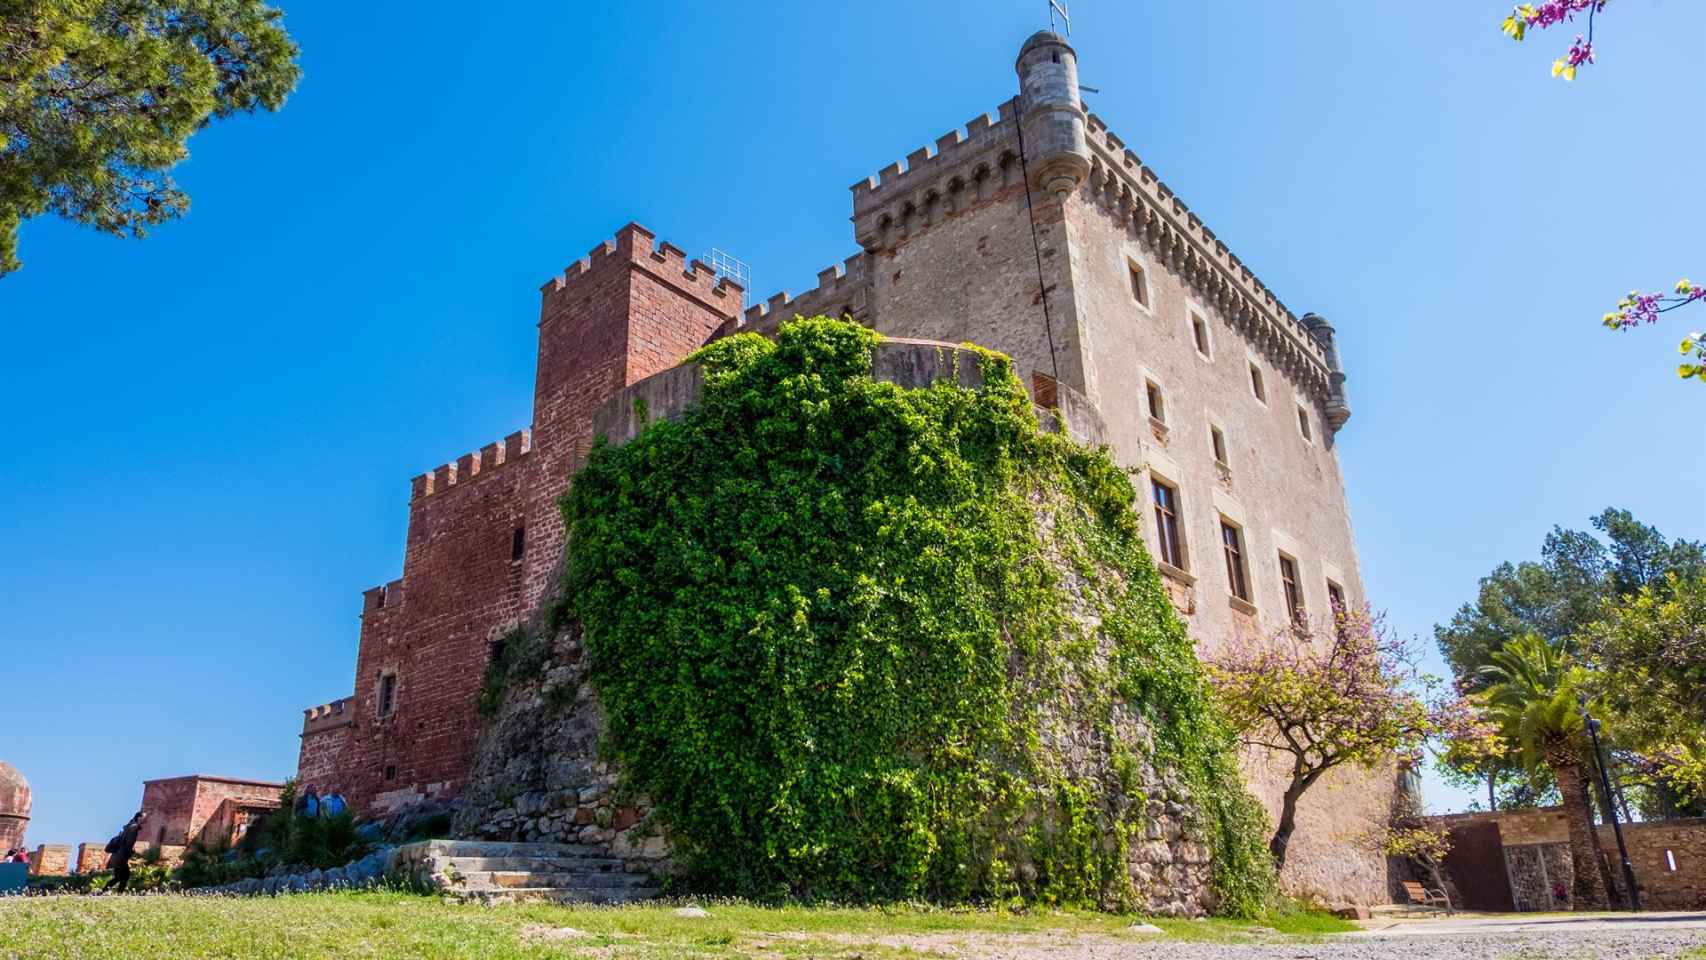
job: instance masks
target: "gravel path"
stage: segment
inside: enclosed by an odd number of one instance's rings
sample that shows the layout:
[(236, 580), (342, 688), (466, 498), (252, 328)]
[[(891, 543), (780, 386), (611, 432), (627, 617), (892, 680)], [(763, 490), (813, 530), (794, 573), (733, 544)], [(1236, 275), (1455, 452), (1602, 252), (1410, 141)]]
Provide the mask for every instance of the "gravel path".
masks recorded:
[(1637, 921), (1556, 919), (1472, 921), (1406, 922), (1352, 934), (1334, 936), (1317, 943), (1282, 942), (1226, 944), (1114, 939), (1100, 936), (999, 935), (955, 933), (877, 937), (847, 936), (833, 938), (850, 944), (869, 943), (936, 956), (966, 960), (1578, 960), (1645, 960), (1691, 955), (1706, 960), (1706, 917), (1698, 914), (1687, 917), (1647, 918)]

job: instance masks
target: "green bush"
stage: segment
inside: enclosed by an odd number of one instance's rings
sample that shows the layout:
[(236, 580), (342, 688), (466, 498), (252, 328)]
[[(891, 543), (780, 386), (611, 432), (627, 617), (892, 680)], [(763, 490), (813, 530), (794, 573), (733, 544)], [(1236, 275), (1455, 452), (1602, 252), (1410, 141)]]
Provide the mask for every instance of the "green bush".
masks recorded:
[[(776, 343), (745, 334), (718, 341), (697, 354), (707, 377), (701, 407), (678, 422), (658, 422), (620, 449), (598, 444), (564, 501), (569, 561), (563, 610), (582, 621), (591, 677), (610, 720), (605, 749), (654, 804), (695, 884), (717, 892), (771, 898), (994, 900), (1012, 897), (1064, 903), (1130, 903), (1125, 853), (1146, 824), (1146, 797), (1131, 792), (1145, 760), (1183, 781), (1199, 814), (1192, 831), (1209, 842), (1221, 912), (1249, 915), (1263, 910), (1274, 886), (1261, 808), (1241, 787), (1229, 734), (1210, 704), (1192, 643), (1173, 611), (1141, 540), (1130, 478), (1104, 454), (1041, 432), (1006, 357), (981, 354), (982, 388), (902, 389), (869, 376), (875, 334), (857, 325), (818, 318), (783, 325)], [(1118, 774), (1105, 783), (1074, 778), (1044, 741), (1063, 724), (1092, 725)], [(1153, 737), (1132, 736), (1135, 716)]]

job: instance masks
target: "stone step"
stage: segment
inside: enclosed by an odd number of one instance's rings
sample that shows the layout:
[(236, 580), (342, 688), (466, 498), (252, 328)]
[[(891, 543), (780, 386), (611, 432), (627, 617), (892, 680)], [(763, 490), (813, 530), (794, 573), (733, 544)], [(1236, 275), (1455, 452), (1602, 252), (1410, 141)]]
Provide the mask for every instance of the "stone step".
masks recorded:
[(471, 889), (493, 887), (509, 889), (528, 888), (566, 889), (571, 888), (598, 889), (634, 888), (651, 886), (651, 878), (644, 875), (621, 872), (602, 872), (565, 871), (551, 872), (529, 871), (493, 871), (483, 874), (477, 873), (467, 875), (465, 885)]
[(461, 892), (458, 896), (466, 902), (485, 904), (520, 903), (531, 902), (611, 904), (624, 903), (654, 898), (660, 893), (657, 887), (592, 888), (524, 887)]
[(563, 857), (608, 856), (608, 848), (602, 844), (573, 844), (511, 841), (431, 840), (418, 843), (423, 856), (428, 858), (495, 857)]
[(429, 866), (440, 872), (453, 871), (464, 874), (481, 871), (552, 871), (575, 870), (602, 871), (625, 871), (626, 861), (613, 857), (588, 855), (563, 857), (519, 856), (487, 857), (439, 857), (432, 860)]

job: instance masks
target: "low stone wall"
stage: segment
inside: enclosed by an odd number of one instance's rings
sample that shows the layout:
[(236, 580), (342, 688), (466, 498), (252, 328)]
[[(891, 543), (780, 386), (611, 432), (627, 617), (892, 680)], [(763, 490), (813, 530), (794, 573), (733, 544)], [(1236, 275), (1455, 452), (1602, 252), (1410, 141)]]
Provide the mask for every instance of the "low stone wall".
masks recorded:
[(105, 849), (107, 843), (99, 841), (81, 843), (77, 846), (76, 869), (77, 874), (86, 875), (100, 872), (106, 869), (109, 857)]
[(316, 869), (304, 872), (282, 873), (262, 878), (250, 878), (219, 886), (198, 888), (188, 892), (195, 895), (255, 896), (295, 893), (324, 890), (359, 889), (381, 886), (389, 879), (402, 881), (413, 880), (412, 872), (419, 860), (404, 852), (410, 848), (426, 848), (430, 840), (399, 847), (384, 847), (346, 865), (325, 870)]
[[(1687, 910), (1706, 908), (1706, 817), (1623, 824), (1623, 833), (1644, 906), (1648, 909)], [(1568, 828), (1561, 807), (1459, 814), (1427, 818), (1431, 824), (1447, 829), (1470, 823), (1497, 823), (1519, 902), (1533, 909), (1565, 906), (1551, 901), (1548, 889), (1561, 883), (1568, 891), (1572, 877), (1567, 852)], [(1599, 825), (1601, 848), (1611, 860), (1614, 883), (1623, 885), (1615, 835), (1610, 825)]]
[(69, 845), (59, 844), (44, 844), (37, 847), (36, 851), (29, 856), (29, 871), (31, 876), (66, 876), (71, 873), (72, 849)]
[[(697, 363), (685, 363), (636, 382), (617, 393), (596, 412), (593, 419), (593, 435), (605, 437), (610, 444), (620, 446), (635, 438), (649, 424), (660, 420), (677, 421), (698, 405), (703, 395), (703, 372)], [(983, 385), (980, 352), (968, 347), (936, 341), (886, 338), (874, 345), (872, 355), (872, 378), (914, 390), (949, 381), (970, 390)], [(1039, 402), (1038, 417), (1044, 430), (1064, 433), (1092, 447), (1106, 441), (1106, 426), (1098, 410), (1085, 396), (1069, 387), (1053, 382), (1045, 402)]]

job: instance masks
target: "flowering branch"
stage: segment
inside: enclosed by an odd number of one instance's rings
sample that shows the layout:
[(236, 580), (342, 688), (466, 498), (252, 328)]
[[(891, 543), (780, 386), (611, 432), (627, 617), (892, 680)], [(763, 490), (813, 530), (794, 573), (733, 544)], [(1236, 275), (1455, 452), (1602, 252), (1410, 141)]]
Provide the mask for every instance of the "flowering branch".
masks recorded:
[[(1706, 287), (1696, 286), (1685, 278), (1675, 285), (1673, 294), (1633, 292), (1618, 302), (1616, 310), (1605, 314), (1601, 321), (1607, 328), (1615, 331), (1626, 330), (1640, 325), (1656, 323), (1659, 315), (1697, 301), (1706, 301)], [(1682, 379), (1698, 378), (1706, 384), (1706, 333), (1694, 332), (1684, 337), (1680, 344), (1680, 353), (1685, 357), (1692, 357), (1693, 362), (1685, 361), (1678, 366), (1678, 374)]]
[(1573, 21), (1577, 14), (1585, 12), (1588, 18), (1588, 31), (1586, 37), (1578, 35), (1566, 54), (1553, 62), (1552, 73), (1553, 77), (1562, 76), (1568, 81), (1573, 80), (1580, 65), (1594, 62), (1593, 41), (1594, 15), (1605, 6), (1607, 0), (1550, 0), (1539, 4), (1526, 3), (1517, 5), (1502, 24), (1503, 32), (1519, 42), (1525, 38), (1528, 28), (1544, 29), (1565, 22)]

